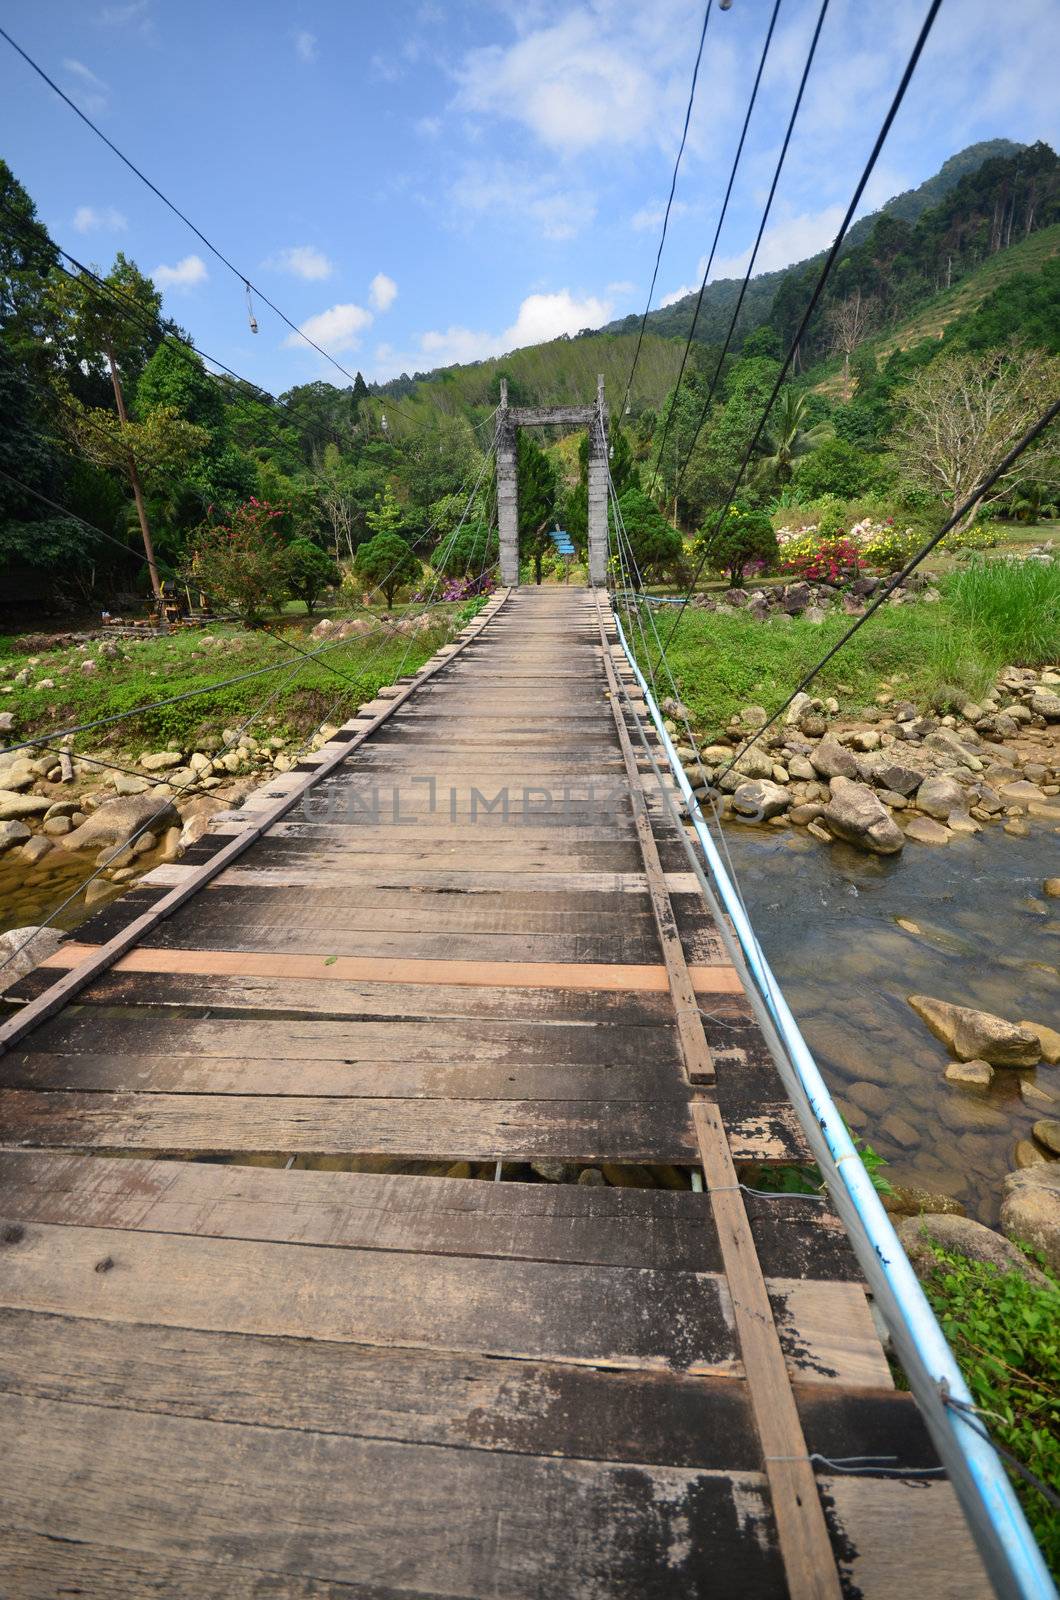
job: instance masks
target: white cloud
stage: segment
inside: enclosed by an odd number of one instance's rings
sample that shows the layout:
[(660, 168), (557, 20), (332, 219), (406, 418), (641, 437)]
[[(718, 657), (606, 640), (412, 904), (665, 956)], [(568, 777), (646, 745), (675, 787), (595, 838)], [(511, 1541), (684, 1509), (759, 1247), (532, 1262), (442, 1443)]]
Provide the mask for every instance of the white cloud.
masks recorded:
[(127, 220), (123, 213), (113, 207), (106, 207), (99, 209), (86, 205), (77, 208), (73, 220), (73, 226), (76, 231), (83, 234), (98, 230), (113, 231), (124, 231), (127, 227)]
[(443, 330), (431, 330), (421, 335), (418, 351), (400, 356), (389, 344), (378, 347), (374, 355), (382, 373), (393, 375), (402, 370), (418, 370), (483, 360), (523, 346), (549, 341), (607, 321), (612, 313), (612, 301), (590, 296), (578, 297), (565, 289), (550, 293), (533, 293), (522, 300), (514, 322), (500, 334), (453, 325)]
[(453, 207), (476, 216), (495, 214), (516, 218), (529, 225), (549, 241), (569, 240), (594, 220), (596, 213), (595, 198), (587, 191), (562, 187), (557, 180), (546, 175), (527, 174), (501, 164), (470, 163), (450, 187), (447, 197)]
[(607, 284), (605, 293), (610, 297), (624, 297), (633, 293), (638, 286), (635, 282), (628, 280), (621, 280)]
[(414, 130), (423, 137), (435, 140), (441, 133), (442, 123), (440, 118), (433, 116), (423, 116), (414, 123)]
[(265, 266), (276, 271), (288, 273), (310, 281), (318, 281), (330, 277), (334, 271), (334, 265), (325, 254), (308, 245), (285, 248), (266, 261)]
[(490, 46), (470, 51), (456, 74), (460, 85), (457, 102), (463, 110), (512, 117), (525, 123), (544, 144), (563, 152), (579, 152), (605, 141), (618, 144), (639, 140), (651, 125), (658, 105), (655, 81), (638, 60), (634, 40), (609, 42), (599, 17), (580, 11), (518, 39), (510, 47)]
[(100, 25), (115, 27), (130, 27), (146, 36), (153, 32), (153, 19), (151, 15), (151, 0), (130, 0), (131, 3), (104, 5), (96, 20)]
[[(331, 353), (359, 348), (359, 334), (374, 321), (371, 311), (352, 303), (343, 303), (310, 317), (300, 325), (300, 333)], [(298, 333), (291, 333), (284, 341), (284, 346), (292, 348), (304, 348), (304, 341)]]
[(372, 279), (369, 289), (369, 293), (372, 304), (377, 311), (385, 313), (392, 305), (398, 294), (398, 288), (396, 282), (384, 273), (380, 272)]
[(684, 285), (662, 297), (659, 301), (657, 309), (667, 308), (698, 290), (699, 283), (690, 285)]
[(307, 31), (299, 31), (294, 36), (295, 52), (299, 60), (306, 64), (313, 64), (317, 58), (317, 36)]
[(80, 61), (67, 57), (63, 62), (63, 68), (72, 81), (69, 91), (71, 97), (87, 114), (98, 114), (106, 110), (109, 100), (109, 86)]
[(208, 275), (205, 264), (198, 255), (193, 254), (184, 258), (174, 266), (161, 265), (155, 268), (151, 276), (157, 287), (161, 289), (172, 288), (183, 292), (205, 281)]
[[(661, 204), (644, 206), (630, 218), (630, 226), (634, 229), (640, 231), (655, 229), (661, 227), (665, 214), (665, 205)], [(689, 205), (676, 199), (670, 207), (670, 220), (673, 221), (692, 210)]]
[[(829, 246), (837, 233), (846, 209), (844, 205), (836, 203), (816, 212), (807, 212), (784, 217), (766, 229), (755, 263), (754, 275), (777, 270), (804, 259)], [(740, 277), (745, 273), (750, 256), (750, 246), (741, 253), (725, 258), (715, 258), (711, 279)]]

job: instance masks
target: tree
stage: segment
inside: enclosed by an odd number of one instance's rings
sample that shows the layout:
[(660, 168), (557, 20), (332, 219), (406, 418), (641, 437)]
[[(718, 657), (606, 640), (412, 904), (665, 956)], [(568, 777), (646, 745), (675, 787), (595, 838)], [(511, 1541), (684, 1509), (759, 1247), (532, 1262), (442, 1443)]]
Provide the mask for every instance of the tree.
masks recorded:
[(639, 588), (643, 580), (660, 576), (680, 563), (683, 555), (683, 541), (680, 532), (672, 526), (647, 495), (632, 484), (619, 499), (622, 522), (633, 559), (630, 577), (635, 587)]
[(768, 514), (741, 502), (734, 502), (722, 520), (702, 529), (696, 545), (714, 570), (728, 573), (731, 585), (740, 584), (746, 569), (752, 562), (760, 561), (768, 567), (775, 563), (778, 553), (777, 539)]
[(339, 571), (331, 557), (317, 545), (300, 537), (287, 546), (284, 553), (284, 562), (287, 587), (292, 598), (303, 601), (308, 615), (312, 615), (317, 598), (327, 587), (339, 583)]
[[(900, 421), (892, 441), (900, 468), (914, 484), (942, 496), (954, 512), (1048, 405), (1060, 389), (1060, 358), (1018, 346), (981, 353), (943, 354), (913, 376), (900, 395)], [(1058, 481), (1057, 431), (1055, 427), (1033, 445), (999, 479), (958, 526), (965, 527), (987, 506), (1006, 497), (1018, 482), (1029, 478), (1052, 484)]]
[(476, 578), (484, 571), (488, 563), (496, 559), (498, 552), (498, 542), (496, 530), (492, 528), (481, 518), (475, 518), (465, 523), (454, 539), (445, 542), (436, 553), (435, 562), (446, 577), (462, 577), (466, 575)]
[(796, 465), (794, 475), (796, 483), (805, 496), (815, 499), (828, 493), (843, 499), (851, 499), (867, 492), (877, 480), (880, 469), (879, 458), (873, 456), (841, 437), (825, 440), (812, 454), (804, 456)]
[(760, 469), (772, 485), (782, 485), (790, 482), (795, 462), (822, 441), (829, 433), (827, 424), (809, 425), (809, 408), (806, 396), (786, 387), (781, 392), (770, 414), (766, 431), (761, 438), (760, 445), (764, 453), (760, 462)]
[(358, 548), (354, 565), (359, 575), (373, 588), (381, 588), (385, 595), (388, 608), (392, 608), (395, 594), (400, 587), (415, 582), (423, 568), (409, 544), (394, 531), (383, 529)]
[(863, 296), (859, 286), (852, 295), (831, 305), (825, 315), (825, 320), (830, 333), (832, 349), (842, 353), (844, 392), (847, 399), (851, 397), (850, 370), (851, 357), (864, 339), (876, 313), (876, 303), (872, 297)]
[(365, 519), (367, 526), (373, 534), (388, 533), (395, 533), (403, 526), (404, 518), (403, 511), (389, 482), (385, 485), (382, 495), (377, 495), (374, 508), (366, 513)]
[(203, 588), (212, 601), (236, 609), (248, 629), (260, 625), (267, 613), (280, 608), (287, 590), (287, 551), (275, 527), (285, 509), (253, 498), (237, 508), (229, 520), (206, 523), (195, 534), (189, 554), (188, 575), (197, 587)]
[(519, 533), (520, 558), (533, 560), (536, 584), (541, 584), (543, 559), (551, 543), (548, 530), (555, 517), (557, 490), (557, 476), (553, 464), (525, 429), (518, 433), (517, 450)]

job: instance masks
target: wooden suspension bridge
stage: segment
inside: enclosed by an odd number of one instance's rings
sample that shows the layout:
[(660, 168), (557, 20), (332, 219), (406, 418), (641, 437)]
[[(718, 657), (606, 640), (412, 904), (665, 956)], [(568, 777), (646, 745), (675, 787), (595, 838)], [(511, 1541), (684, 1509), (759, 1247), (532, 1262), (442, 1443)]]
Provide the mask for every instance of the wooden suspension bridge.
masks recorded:
[[(100, 913), (14, 990), (0, 1070), (0, 1393), (6, 1448), (0, 1456), (0, 1591), (12, 1600), (464, 1597), (516, 1600), (625, 1597), (979, 1597), (992, 1591), (911, 1395), (897, 1391), (845, 1233), (825, 1203), (750, 1194), (737, 1185), (746, 1168), (807, 1158), (801, 1131), (687, 857), (669, 797), (645, 752), (637, 691), (601, 590), (506, 590), (417, 676), (382, 693), (313, 758), (267, 784), (188, 852)], [(625, 1172), (642, 1165), (681, 1188), (525, 1181), (530, 1162)], [(488, 1162), (497, 1181), (423, 1174), (428, 1162), (460, 1175)]]

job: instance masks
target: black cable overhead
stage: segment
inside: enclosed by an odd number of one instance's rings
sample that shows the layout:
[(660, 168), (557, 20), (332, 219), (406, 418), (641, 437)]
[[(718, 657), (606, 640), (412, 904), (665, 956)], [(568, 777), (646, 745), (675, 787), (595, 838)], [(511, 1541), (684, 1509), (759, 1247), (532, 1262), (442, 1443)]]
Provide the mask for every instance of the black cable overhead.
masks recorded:
[[(931, 0), (925, 17), (890, 105), (881, 125), (838, 231), (777, 377), (773, 388), (712, 531), (716, 532), (732, 503), (805, 332), (838, 256), (856, 210), (908, 88), (941, 6), (942, 0)], [(663, 648), (670, 643), (701, 574), (707, 558), (704, 550), (666, 638)], [(698, 436), (698, 429), (689, 446), (689, 456)]]
[(674, 199), (678, 175), (685, 148), (695, 96), (698, 77), (711, 10), (712, 0), (707, 0), (691, 82), (681, 139), (676, 158), (650, 285), (639, 329), (633, 360), (625, 388), (620, 414), (624, 414), (625, 408), (629, 401), (633, 380), (640, 355), (648, 315), (657, 280), (672, 207)]
[[(682, 357), (671, 403), (665, 421), (657, 461), (662, 461), (662, 454), (680, 391), (680, 387), (693, 340), (709, 276), (724, 223), (751, 118), (769, 51), (781, 2), (775, 0), (743, 122), (740, 137), (730, 172), (712, 243), (702, 277), (688, 335)], [(658, 474), (657, 463), (647, 493), (651, 496)]]
[[(244, 287), (266, 305), (295, 333), (354, 384), (357, 378), (323, 347), (310, 337), (210, 240), (191, 220), (97, 125), (75, 102), (11, 36), (4, 28), (0, 26), (0, 35), (41, 79), (157, 198), (190, 229), (199, 240), (238, 280)], [(371, 399), (390, 405), (401, 414), (405, 414), (397, 403), (377, 395), (369, 395)]]
[(696, 441), (704, 424), (717, 388), (725, 358), (728, 353), (739, 319), (747, 289), (752, 276), (803, 98), (830, 0), (823, 0), (782, 144), (750, 257), (726, 334), (723, 346), (686, 455), (678, 472), (673, 491), (675, 502)]

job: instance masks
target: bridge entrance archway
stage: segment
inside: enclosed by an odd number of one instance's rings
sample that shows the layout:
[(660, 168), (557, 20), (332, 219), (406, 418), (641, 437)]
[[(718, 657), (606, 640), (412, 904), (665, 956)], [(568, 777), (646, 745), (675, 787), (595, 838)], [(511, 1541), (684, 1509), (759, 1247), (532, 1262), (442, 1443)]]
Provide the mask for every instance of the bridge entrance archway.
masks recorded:
[(589, 437), (588, 500), (589, 576), (592, 586), (605, 586), (607, 573), (608, 527), (608, 492), (607, 417), (602, 374), (597, 381), (596, 404), (587, 406), (509, 407), (506, 380), (502, 378), (496, 431), (497, 489), (500, 567), (502, 583), (516, 587), (519, 581), (519, 548), (517, 458), (517, 431), (522, 427), (557, 425), (587, 428)]

